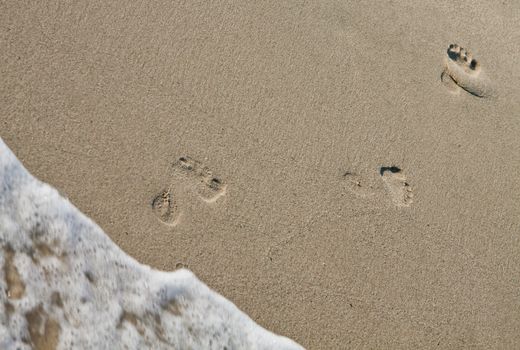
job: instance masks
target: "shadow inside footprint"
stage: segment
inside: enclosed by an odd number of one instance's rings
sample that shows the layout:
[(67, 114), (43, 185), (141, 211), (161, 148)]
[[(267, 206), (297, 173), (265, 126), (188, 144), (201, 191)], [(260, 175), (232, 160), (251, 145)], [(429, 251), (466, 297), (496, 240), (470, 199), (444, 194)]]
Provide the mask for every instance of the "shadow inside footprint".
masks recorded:
[(381, 167), (380, 170), (380, 175), (383, 176), (386, 171), (388, 171), (392, 173), (397, 173), (401, 172), (401, 169), (399, 167), (395, 166), (391, 166), (389, 167)]
[(453, 47), (453, 43), (447, 50), (448, 57), (452, 60), (455, 61), (457, 60), (459, 56), (456, 52), (452, 50)]

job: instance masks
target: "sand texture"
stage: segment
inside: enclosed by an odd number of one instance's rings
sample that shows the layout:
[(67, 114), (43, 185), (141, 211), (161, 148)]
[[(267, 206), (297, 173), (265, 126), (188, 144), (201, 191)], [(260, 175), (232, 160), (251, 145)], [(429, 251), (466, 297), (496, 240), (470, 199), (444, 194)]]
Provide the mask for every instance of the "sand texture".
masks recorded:
[(166, 271), (186, 268), (265, 328), (293, 339), (307, 349), (466, 349), (520, 349), (520, 98), (520, 2), (516, 1), (302, 1), (120, 1), (30, 2), (9, 0), (0, 3), (0, 135), (30, 172), (57, 189), (104, 230), (121, 249), (141, 263)]

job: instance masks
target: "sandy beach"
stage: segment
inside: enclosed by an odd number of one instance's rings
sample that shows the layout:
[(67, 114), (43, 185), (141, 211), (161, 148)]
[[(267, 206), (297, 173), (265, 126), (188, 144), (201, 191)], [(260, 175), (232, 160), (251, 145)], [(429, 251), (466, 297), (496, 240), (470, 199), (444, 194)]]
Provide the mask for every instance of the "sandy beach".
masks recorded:
[(478, 3), (471, 1), (382, 1), (370, 3), (351, 1), (140, 2), (95, 0), (70, 3), (6, 1), (0, 4), (0, 136), (32, 174), (53, 186), (97, 223), (122, 250), (143, 264), (168, 272), (185, 267), (266, 329), (289, 338), (309, 349), (512, 349), (520, 347), (520, 69), (520, 3), (513, 1)]

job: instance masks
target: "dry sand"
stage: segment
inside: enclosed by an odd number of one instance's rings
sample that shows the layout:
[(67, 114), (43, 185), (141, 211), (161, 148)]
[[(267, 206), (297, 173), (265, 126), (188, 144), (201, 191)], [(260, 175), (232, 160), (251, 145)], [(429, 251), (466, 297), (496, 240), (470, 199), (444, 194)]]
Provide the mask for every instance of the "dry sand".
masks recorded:
[[(58, 188), (81, 210), (95, 220), (121, 248), (141, 262), (169, 271), (184, 265), (268, 329), (291, 338), (310, 349), (381, 348), (520, 348), (520, 64), (520, 2), (427, 1), (320, 1), (182, 2), (82, 1), (71, 3), (6, 1), (0, 4), (0, 135), (33, 174)], [(475, 71), (458, 56), (448, 57), (448, 45), (457, 44), (472, 51), (479, 64)]]

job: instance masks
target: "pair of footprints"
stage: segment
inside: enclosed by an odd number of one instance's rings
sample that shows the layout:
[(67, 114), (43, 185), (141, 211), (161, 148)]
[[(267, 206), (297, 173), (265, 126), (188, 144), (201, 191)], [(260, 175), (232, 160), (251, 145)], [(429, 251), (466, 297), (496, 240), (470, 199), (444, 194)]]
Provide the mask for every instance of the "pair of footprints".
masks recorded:
[(172, 184), (165, 188), (152, 199), (151, 205), (153, 213), (159, 220), (168, 225), (173, 226), (177, 225), (182, 215), (182, 211), (178, 202), (178, 197), (182, 195), (194, 196), (207, 204), (215, 202), (226, 193), (226, 183), (218, 177), (213, 175), (212, 171), (200, 162), (190, 157), (185, 156), (180, 158), (172, 164)]
[[(409, 207), (413, 201), (413, 190), (404, 173), (398, 166), (391, 166), (389, 167), (382, 167), (379, 169), (379, 173), (386, 191), (389, 195), (393, 203), (398, 207)], [(342, 175), (347, 179), (347, 184), (349, 191), (360, 197), (371, 197), (377, 194), (379, 185), (373, 181), (372, 182), (368, 176), (364, 177), (352, 172), (347, 172)]]
[(480, 64), (472, 55), (471, 52), (456, 44), (451, 44), (448, 49), (444, 64), (444, 69), (441, 75), (441, 81), (452, 93), (459, 93), (462, 89), (475, 96), (480, 97), (487, 97), (492, 94), (492, 90), (490, 82), (482, 72)]

